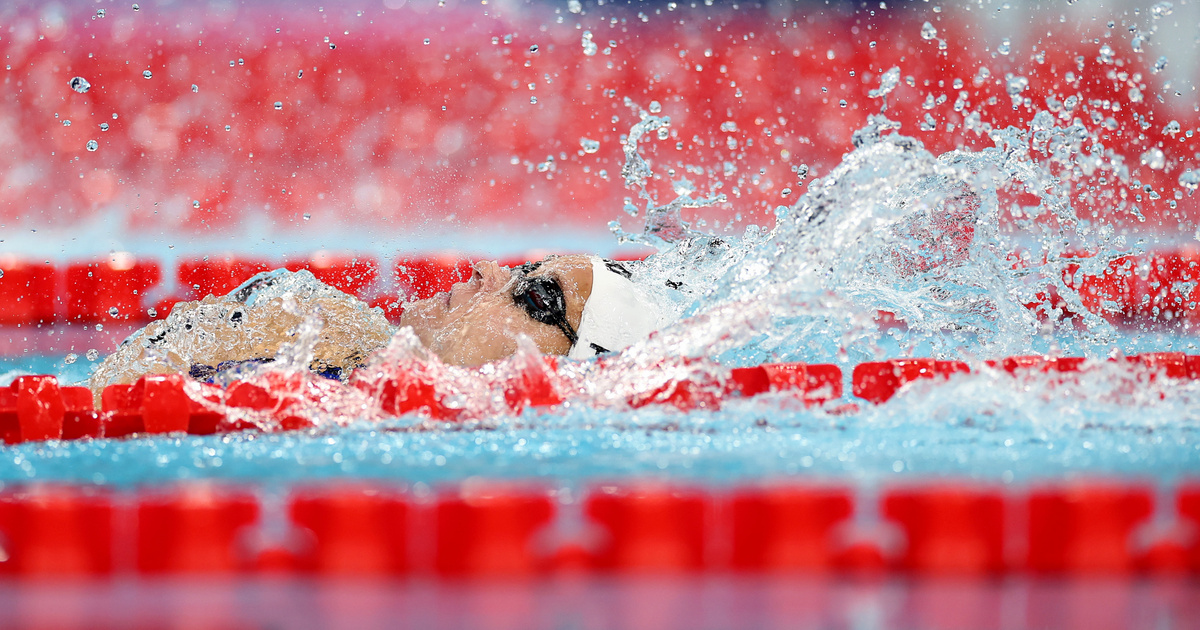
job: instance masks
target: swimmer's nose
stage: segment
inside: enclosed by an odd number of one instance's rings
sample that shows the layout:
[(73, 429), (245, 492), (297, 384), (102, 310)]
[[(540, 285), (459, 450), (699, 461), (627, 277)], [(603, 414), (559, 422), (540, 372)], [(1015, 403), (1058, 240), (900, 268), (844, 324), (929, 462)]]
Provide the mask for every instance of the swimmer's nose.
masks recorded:
[(511, 272), (494, 261), (478, 261), (473, 266), (473, 272), (480, 280), (481, 290), (490, 292), (498, 290), (507, 284), (511, 276)]

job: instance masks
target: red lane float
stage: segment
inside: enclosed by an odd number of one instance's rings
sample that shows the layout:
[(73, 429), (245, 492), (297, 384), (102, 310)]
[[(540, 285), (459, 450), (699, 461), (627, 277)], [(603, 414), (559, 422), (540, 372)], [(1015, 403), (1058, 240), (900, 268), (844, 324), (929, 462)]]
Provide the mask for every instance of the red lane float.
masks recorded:
[(929, 486), (889, 491), (883, 499), (883, 515), (899, 524), (905, 535), (905, 550), (896, 565), (903, 570), (922, 573), (977, 575), (1001, 573), (1006, 567), (1005, 538), (1006, 506), (1003, 494), (1000, 490), (977, 485), (934, 484)]
[(74, 439), (99, 436), (99, 416), (94, 412), (91, 391), (83, 387), (60, 387), (54, 376), (23, 376), (15, 379), (8, 388), (0, 388), (0, 436), (8, 444), (51, 439)]
[(413, 256), (403, 255), (397, 258), (394, 269), (398, 282), (405, 295), (407, 300), (419, 300), (428, 298), (440, 292), (448, 291), (454, 283), (468, 281), (472, 273), (472, 261), (450, 254), (430, 254), (421, 256)]
[(895, 359), (879, 362), (869, 362), (860, 364), (855, 367), (852, 376), (853, 392), (855, 396), (876, 404), (881, 404), (889, 400), (906, 384), (921, 379), (947, 379), (952, 375), (958, 373), (969, 373), (970, 369), (965, 363), (956, 361), (942, 361), (926, 358)]
[(302, 548), (293, 552), (298, 558), (296, 565), (304, 571), (326, 575), (401, 575), (410, 569), (408, 528), (411, 508), (402, 495), (384, 488), (343, 484), (329, 487), (300, 489), (293, 494), (289, 510), (291, 522), (311, 535), (311, 539), (304, 539)]
[(249, 546), (247, 528), (258, 521), (260, 508), (257, 498), (247, 491), (217, 488), (202, 484), (184, 485), (176, 491), (151, 494), (142, 497), (137, 506), (136, 568), (139, 572), (150, 574), (177, 573), (221, 573), (253, 569), (253, 551)]
[(730, 568), (739, 571), (827, 571), (833, 568), (839, 552), (835, 538), (837, 527), (848, 519), (853, 511), (853, 494), (848, 488), (789, 485), (742, 489), (735, 493), (729, 505), (731, 536)]
[(1076, 481), (1013, 490), (965, 480), (909, 484), (882, 492), (882, 516), (901, 530), (900, 543), (872, 562), (862, 563), (868, 543), (848, 544), (845, 538), (859, 499), (852, 488), (797, 483), (723, 490), (686, 489), (638, 481), (597, 487), (583, 497), (582, 513), (560, 507), (544, 486), (474, 481), (440, 492), (432, 502), (417, 500), (395, 486), (346, 484), (295, 488), (286, 501), (260, 496), (248, 488), (195, 483), (123, 496), (90, 488), (39, 486), (0, 492), (0, 576), (212, 573), (291, 572), (327, 576), (389, 576), (431, 574), (446, 578), (482, 577), (507, 578), (580, 570), (602, 573), (691, 573), (703, 571), (842, 573), (866, 566), (926, 575), (993, 576), (1005, 574), (1070, 575), (1200, 574), (1200, 544), (1189, 528), (1200, 525), (1200, 482), (1183, 483), (1173, 494), (1177, 537), (1144, 541), (1153, 505), (1151, 488), (1135, 483)]
[(498, 484), (472, 484), (439, 500), (435, 508), (435, 534), (436, 540), (434, 566), (437, 573), (445, 577), (462, 577), (531, 575), (545, 569), (543, 557), (536, 548), (536, 537), (551, 521), (556, 513), (549, 492), (535, 488), (522, 488)]
[(744, 397), (751, 397), (765, 392), (796, 391), (808, 406), (820, 404), (841, 398), (843, 394), (842, 372), (836, 365), (826, 364), (782, 363), (773, 363), (750, 367), (736, 368), (731, 370), (728, 390)]
[(228, 255), (221, 257), (207, 257), (180, 261), (177, 266), (177, 276), (180, 298), (184, 300), (199, 300), (209, 295), (224, 296), (256, 274), (273, 269), (273, 265), (269, 260)]
[(143, 300), (147, 290), (159, 284), (161, 277), (160, 266), (156, 261), (138, 258), (128, 253), (117, 253), (102, 261), (70, 264), (66, 271), (66, 314), (68, 321), (95, 322), (118, 320), (137, 322), (148, 321), (149, 316)]
[(185, 376), (178, 374), (157, 374), (140, 377), (133, 385), (120, 384), (107, 386), (102, 392), (103, 426), (103, 437), (122, 437), (138, 433), (161, 433), (184, 432), (202, 435), (216, 433), (224, 418), (220, 413), (212, 411), (188, 396), (185, 390)]
[(342, 254), (320, 251), (305, 259), (291, 260), (285, 263), (285, 267), (291, 271), (309, 270), (316, 279), (343, 292), (361, 299), (367, 297), (372, 293), (379, 278), (379, 263), (373, 256)]
[(700, 491), (655, 485), (630, 487), (602, 486), (590, 494), (585, 503), (585, 514), (607, 532), (605, 544), (595, 555), (596, 568), (602, 571), (645, 572), (697, 572), (709, 567), (708, 546), (714, 511), (713, 498)]
[(56, 303), (60, 298), (58, 288), (58, 270), (48, 262), (37, 262), (11, 255), (0, 255), (0, 325), (8, 325), (50, 323), (56, 320)]
[(108, 574), (113, 570), (113, 507), (106, 491), (84, 487), (44, 486), (31, 491), (10, 491), (0, 494), (0, 576), (96, 576)]
[(1152, 489), (1143, 486), (1094, 482), (1036, 489), (1028, 497), (1027, 569), (1035, 573), (1061, 574), (1074, 573), (1128, 573), (1134, 569), (1136, 560), (1131, 541), (1132, 532), (1151, 515), (1153, 504)]

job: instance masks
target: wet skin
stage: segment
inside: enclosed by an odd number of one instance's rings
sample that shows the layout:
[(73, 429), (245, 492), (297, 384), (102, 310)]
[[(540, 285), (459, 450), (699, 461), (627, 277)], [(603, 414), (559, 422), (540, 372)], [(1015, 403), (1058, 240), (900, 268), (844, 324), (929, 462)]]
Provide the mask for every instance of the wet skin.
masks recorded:
[[(571, 345), (564, 332), (554, 325), (533, 320), (513, 299), (518, 274), (492, 261), (482, 261), (475, 264), (472, 276), (468, 281), (455, 284), (450, 291), (407, 304), (400, 321), (400, 326), (411, 326), (420, 341), (444, 362), (459, 365), (478, 365), (512, 355), (516, 351), (518, 335), (524, 334), (532, 340), (543, 354), (566, 355)], [(530, 277), (546, 276), (556, 279), (564, 294), (568, 321), (574, 330), (578, 330), (583, 308), (592, 288), (592, 267), (588, 255), (574, 255), (545, 259), (537, 269), (529, 273)]]

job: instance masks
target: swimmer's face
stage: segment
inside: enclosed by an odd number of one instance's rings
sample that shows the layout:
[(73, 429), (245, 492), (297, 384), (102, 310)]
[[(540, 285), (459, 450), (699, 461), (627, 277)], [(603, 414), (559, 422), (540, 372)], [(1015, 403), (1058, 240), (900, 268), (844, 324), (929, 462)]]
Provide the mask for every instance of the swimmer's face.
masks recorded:
[[(400, 322), (401, 326), (411, 326), (422, 343), (447, 363), (459, 365), (477, 365), (512, 355), (516, 351), (518, 334), (529, 336), (543, 354), (565, 355), (572, 347), (565, 332), (554, 324), (536, 321), (514, 298), (519, 274), (490, 261), (475, 263), (470, 281), (455, 284), (450, 291), (406, 305)], [(578, 330), (584, 305), (590, 295), (592, 286), (592, 266), (589, 256), (573, 255), (546, 259), (527, 275), (532, 278), (542, 277), (556, 281), (564, 296), (567, 321), (574, 332)]]

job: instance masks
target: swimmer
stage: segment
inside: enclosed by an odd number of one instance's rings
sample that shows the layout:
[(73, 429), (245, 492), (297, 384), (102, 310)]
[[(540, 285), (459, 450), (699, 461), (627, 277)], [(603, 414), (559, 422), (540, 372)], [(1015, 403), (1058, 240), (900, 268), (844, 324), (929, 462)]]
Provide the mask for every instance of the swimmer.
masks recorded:
[[(409, 327), (424, 346), (446, 364), (476, 366), (514, 354), (519, 336), (529, 337), (542, 353), (582, 359), (625, 348), (668, 322), (668, 313), (632, 280), (628, 265), (585, 254), (548, 258), (509, 269), (489, 260), (475, 263), (471, 278), (434, 297), (405, 304), (399, 328)], [(167, 319), (151, 323), (128, 339), (96, 369), (89, 383), (94, 392), (114, 383), (131, 383), (144, 374), (187, 371), (196, 379), (210, 381), (235, 378), (241, 369), (273, 360), (280, 349), (295, 342), (306, 316), (316, 313), (321, 320), (308, 366), (316, 373), (340, 379), (365, 363), (369, 354), (385, 346), (398, 329), (384, 319), (381, 311), (317, 281), (307, 272), (276, 271), (259, 274), (226, 296), (177, 304)]]
[(445, 363), (472, 366), (509, 356), (516, 351), (518, 335), (528, 336), (543, 354), (582, 359), (625, 348), (665, 324), (662, 309), (630, 280), (631, 273), (626, 265), (594, 256), (576, 255), (547, 258), (540, 262), (527, 263), (510, 270), (490, 261), (475, 263), (471, 280), (455, 284), (450, 291), (406, 306), (399, 325), (411, 327), (421, 342)]

